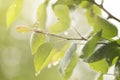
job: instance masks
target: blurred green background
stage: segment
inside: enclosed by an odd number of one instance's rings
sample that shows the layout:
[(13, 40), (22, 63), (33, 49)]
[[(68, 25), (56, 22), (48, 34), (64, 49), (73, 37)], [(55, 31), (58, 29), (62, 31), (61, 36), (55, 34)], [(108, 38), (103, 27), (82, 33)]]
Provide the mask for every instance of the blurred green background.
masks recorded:
[(30, 44), (30, 33), (20, 33), (16, 31), (16, 26), (19, 25), (26, 25), (33, 24), (33, 17), (30, 16), (34, 13), (30, 13), (33, 12), (34, 8), (33, 6), (36, 5), (31, 3), (38, 1), (36, 0), (24, 0), (23, 8), (21, 13), (17, 20), (11, 26), (8, 30), (6, 24), (6, 13), (8, 9), (8, 8), (13, 1), (14, 0), (0, 0), (0, 80), (61, 80), (60, 76), (59, 75), (59, 71), (58, 73), (57, 67), (47, 68), (42, 71), (40, 75), (36, 76), (35, 75), (34, 65), (33, 61), (33, 57), (31, 53)]
[[(14, 0), (0, 0), (0, 80), (62, 80), (62, 79), (58, 71), (58, 66), (54, 66), (50, 68), (47, 68), (47, 67), (37, 76), (35, 76), (35, 72), (34, 68), (33, 57), (31, 53), (30, 44), (30, 34), (32, 33), (20, 33), (16, 31), (16, 26), (23, 25), (31, 25), (35, 23), (35, 14), (38, 4), (43, 1), (45, 0), (24, 0), (23, 7), (22, 5), (22, 10), (19, 16), (15, 21), (10, 27), (11, 28), (7, 28), (6, 21), (6, 14), (9, 7)], [(87, 67), (88, 65), (85, 64), (80, 62), (76, 67), (76, 69), (74, 72), (71, 80), (92, 80), (96, 75), (96, 73), (92, 71)], [(75, 17), (73, 18), (72, 19), (75, 26), (78, 26), (77, 28), (80, 32), (83, 36), (84, 35), (90, 31), (91, 31), (87, 22), (87, 21), (83, 15), (85, 15), (80, 11), (82, 10), (77, 9), (75, 12), (75, 13), (70, 14)], [(54, 22), (54, 18), (56, 17), (52, 17), (50, 13), (49, 16), (50, 14), (48, 24), (48, 25), (52, 24)], [(68, 32), (70, 36), (74, 36), (75, 37), (77, 35), (74, 30), (71, 29), (70, 32)], [(80, 24), (82, 26), (79, 26)], [(87, 78), (86, 76), (87, 73)], [(79, 17), (81, 18), (78, 18)]]

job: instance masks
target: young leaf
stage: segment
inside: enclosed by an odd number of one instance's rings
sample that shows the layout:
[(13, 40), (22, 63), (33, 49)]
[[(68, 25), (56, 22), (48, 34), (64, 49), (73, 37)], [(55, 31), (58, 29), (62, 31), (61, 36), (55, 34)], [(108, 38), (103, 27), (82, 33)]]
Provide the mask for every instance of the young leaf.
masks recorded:
[(70, 78), (71, 75), (76, 64), (78, 59), (76, 53), (76, 46), (77, 46), (74, 42), (71, 46), (66, 52), (63, 58), (60, 63), (60, 72), (64, 77), (66, 80), (69, 78)]
[(51, 26), (50, 27), (50, 32), (55, 33), (59, 33), (64, 31), (68, 29), (70, 25), (69, 11), (68, 7), (66, 5), (58, 4), (60, 5), (55, 5), (54, 10), (55, 15), (56, 15), (59, 20), (59, 21)]
[(23, 0), (14, 0), (14, 1), (9, 8), (7, 12), (7, 16), (6, 14), (7, 20), (7, 25), (8, 27), (16, 20), (19, 15), (22, 8)]
[(30, 40), (32, 53), (34, 55), (38, 49), (42, 44), (46, 42), (46, 38), (44, 34), (33, 33), (31, 37), (31, 42)]
[(81, 57), (85, 59), (91, 56), (93, 53), (96, 47), (99, 40), (101, 40), (101, 35), (102, 31), (97, 32), (99, 33), (95, 33), (97, 34), (93, 36), (92, 39), (89, 40), (85, 45), (82, 50), (83, 54)]
[(107, 73), (107, 72), (109, 68), (109, 66), (107, 64), (105, 59), (103, 59), (96, 62), (90, 63), (89, 62), (90, 67), (94, 69), (96, 71), (102, 73)]
[(47, 7), (48, 2), (47, 1), (43, 3), (39, 5), (39, 6), (37, 10), (37, 16), (36, 17), (38, 25), (39, 25), (40, 29), (45, 29), (46, 23), (46, 19), (47, 13), (46, 15)]
[(42, 44), (37, 51), (34, 56), (34, 61), (35, 69), (37, 73), (38, 75), (44, 67), (48, 64), (51, 56), (51, 54), (50, 54), (54, 46), (54, 44), (49, 42), (45, 42), (47, 43)]

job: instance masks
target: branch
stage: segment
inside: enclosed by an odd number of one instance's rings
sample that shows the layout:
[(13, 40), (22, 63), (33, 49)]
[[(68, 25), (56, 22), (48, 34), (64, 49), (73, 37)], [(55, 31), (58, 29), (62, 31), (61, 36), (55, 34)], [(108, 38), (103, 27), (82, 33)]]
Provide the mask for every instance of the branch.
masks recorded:
[(82, 36), (77, 30), (77, 29), (73, 27), (73, 28), (80, 37), (86, 40), (88, 40)]
[(112, 18), (119, 22), (120, 22), (120, 19), (119, 19), (114, 16), (103, 7), (103, 1), (101, 5), (97, 4), (95, 1), (91, 1), (91, 2), (100, 8), (108, 14), (108, 18)]
[(45, 35), (54, 36), (55, 37), (64, 39), (69, 40), (88, 40), (84, 38), (83, 37), (79, 38), (73, 38), (65, 37), (57, 35), (51, 33), (45, 32), (38, 30), (34, 29), (33, 31), (37, 33), (44, 34)]

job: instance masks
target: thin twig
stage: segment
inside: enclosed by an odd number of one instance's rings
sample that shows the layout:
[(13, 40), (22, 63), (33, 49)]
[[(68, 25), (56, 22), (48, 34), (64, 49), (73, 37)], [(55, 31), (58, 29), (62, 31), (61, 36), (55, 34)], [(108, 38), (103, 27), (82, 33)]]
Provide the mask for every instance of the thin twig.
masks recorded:
[(77, 30), (77, 29), (73, 27), (73, 28), (79, 36), (83, 39), (88, 40), (82, 36)]
[(103, 7), (104, 0), (101, 0), (101, 4)]
[[(99, 45), (104, 44), (102, 45), (107, 45), (109, 43), (100, 42), (96, 43)], [(87, 43), (83, 43), (79, 42), (76, 44), (81, 45), (85, 45)]]
[(55, 37), (64, 39), (69, 40), (87, 40), (83, 38), (73, 38), (65, 37), (54, 34), (42, 31), (34, 29), (35, 30), (31, 30), (37, 33), (40, 33), (45, 35), (54, 36)]
[(96, 1), (91, 1), (91, 2), (100, 8), (108, 14), (108, 18), (112, 18), (119, 22), (120, 22), (120, 19), (119, 19), (114, 16), (103, 7), (103, 3), (100, 5), (95, 2)]

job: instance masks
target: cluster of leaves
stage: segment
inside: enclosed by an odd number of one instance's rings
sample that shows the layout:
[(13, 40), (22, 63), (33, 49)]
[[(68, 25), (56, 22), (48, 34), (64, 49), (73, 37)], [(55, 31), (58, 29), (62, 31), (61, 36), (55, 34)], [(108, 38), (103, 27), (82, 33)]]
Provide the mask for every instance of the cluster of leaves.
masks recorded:
[[(120, 78), (120, 40), (115, 40), (112, 38), (118, 35), (118, 31), (115, 25), (114, 25), (106, 20), (107, 19), (102, 18), (101, 12), (101, 8), (96, 5), (94, 0), (57, 0), (56, 3), (53, 4), (52, 8), (56, 17), (58, 18), (58, 20), (55, 24), (51, 25), (48, 29), (46, 26), (47, 14), (47, 7), (49, 3), (49, 0), (45, 0), (42, 4), (40, 4), (37, 10), (37, 16), (36, 18), (37, 28), (41, 30), (50, 32), (56, 34), (61, 33), (65, 31), (70, 28), (70, 18), (69, 11), (72, 10), (76, 9), (76, 7), (80, 7), (84, 9), (86, 9), (85, 15), (91, 27), (92, 25), (93, 29), (93, 34), (91, 34), (89, 39), (86, 40), (86, 43), (83, 48), (82, 51), (83, 52), (81, 56), (79, 57), (78, 56), (76, 52), (77, 48), (77, 43), (76, 45), (75, 41), (68, 42), (64, 42), (65, 45), (62, 45), (51, 40), (51, 37), (44, 34), (37, 33), (37, 31), (31, 34), (31, 47), (32, 53), (34, 57), (34, 62), (36, 73), (39, 74), (43, 68), (44, 68), (50, 63), (52, 64), (60, 59), (61, 59), (60, 66), (60, 72), (63, 76), (65, 80), (69, 79), (77, 63), (79, 58), (81, 59), (82, 59), (89, 64), (91, 68), (100, 73), (101, 73), (100, 78), (99, 76), (98, 80), (103, 80), (103, 78), (102, 78), (104, 74), (107, 74), (109, 68), (113, 65), (115, 65), (115, 80), (119, 80)], [(21, 8), (22, 0), (15, 0), (15, 1), (10, 7), (7, 14), (7, 22), (8, 26), (10, 26), (16, 18)], [(28, 31), (28, 29), (24, 28), (18, 30), (22, 31)], [(69, 44), (72, 43), (71, 45)]]

